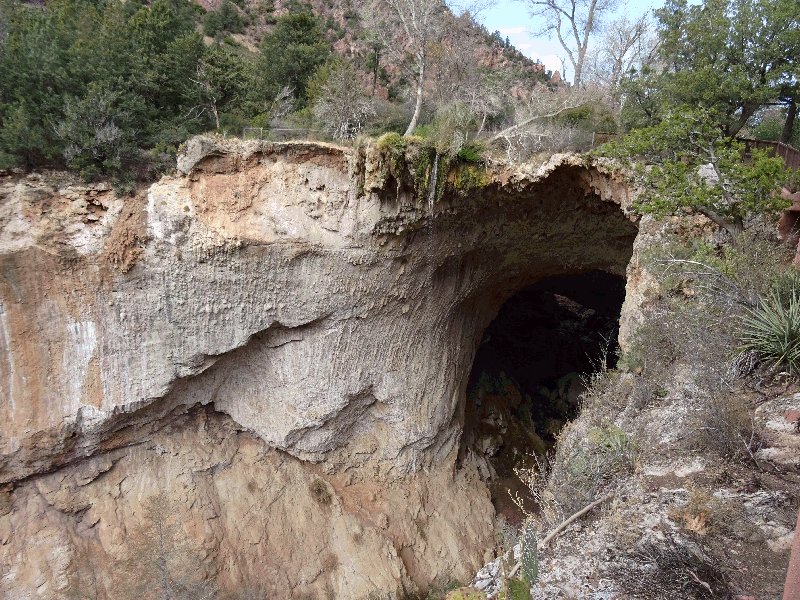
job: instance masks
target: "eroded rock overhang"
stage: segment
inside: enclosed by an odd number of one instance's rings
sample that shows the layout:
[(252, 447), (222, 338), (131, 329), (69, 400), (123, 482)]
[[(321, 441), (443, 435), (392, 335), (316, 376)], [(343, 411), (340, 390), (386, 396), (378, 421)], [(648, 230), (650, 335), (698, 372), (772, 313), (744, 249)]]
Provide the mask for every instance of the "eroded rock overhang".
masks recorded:
[[(305, 460), (326, 460), (333, 468), (371, 462), (381, 473), (420, 469), (454, 455), (461, 429), (464, 390), (480, 336), (504, 300), (519, 289), (549, 275), (601, 270), (624, 275), (637, 229), (627, 211), (630, 193), (624, 180), (609, 169), (574, 155), (555, 155), (545, 164), (517, 169), (452, 166), (436, 194), (421, 193), (413, 164), (401, 165), (376, 146), (356, 150), (310, 143), (223, 142), (201, 138), (192, 140), (178, 163), (184, 173), (158, 181), (140, 198), (123, 201), (101, 186), (68, 185), (48, 177), (7, 178), (0, 193), (0, 420), (0, 481), (14, 481), (110, 447), (135, 443), (138, 434), (178, 405), (211, 404), (272, 446)], [(459, 168), (480, 169), (464, 186)]]

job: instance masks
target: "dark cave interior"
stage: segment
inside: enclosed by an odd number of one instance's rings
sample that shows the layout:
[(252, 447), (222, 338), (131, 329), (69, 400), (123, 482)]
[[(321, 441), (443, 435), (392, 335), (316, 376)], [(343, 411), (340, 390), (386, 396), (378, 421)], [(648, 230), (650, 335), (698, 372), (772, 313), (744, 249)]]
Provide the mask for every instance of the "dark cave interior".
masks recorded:
[(616, 343), (620, 313), (625, 294), (625, 278), (601, 271), (593, 271), (582, 274), (548, 277), (519, 291), (505, 302), (485, 332), (475, 357), (467, 388), (462, 452), (468, 449), (476, 455), (482, 476), (489, 482), (497, 510), (513, 522), (521, 517), (506, 491), (524, 492), (513, 468), (530, 464), (532, 454), (543, 455), (554, 446), (560, 429), (577, 414), (581, 394), (585, 391), (584, 378), (601, 367), (604, 360), (609, 368), (616, 364)]

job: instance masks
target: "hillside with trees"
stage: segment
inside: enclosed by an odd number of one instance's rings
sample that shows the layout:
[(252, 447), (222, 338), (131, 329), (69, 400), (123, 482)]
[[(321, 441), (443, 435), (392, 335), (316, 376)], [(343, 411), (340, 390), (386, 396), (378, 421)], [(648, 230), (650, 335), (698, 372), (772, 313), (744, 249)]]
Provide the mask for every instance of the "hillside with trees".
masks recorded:
[(299, 130), (291, 135), (346, 140), (389, 132), (445, 137), (453, 152), (474, 141), (514, 161), (535, 152), (587, 147), (593, 133), (617, 133), (656, 125), (686, 107), (706, 110), (726, 138), (742, 133), (797, 143), (798, 7), (792, 0), (709, 0), (698, 6), (675, 0), (655, 13), (655, 18), (612, 18), (611, 5), (529, 1), (529, 9), (545, 18), (544, 32), (557, 35), (575, 72), (571, 85), (551, 78), (543, 66), (526, 58), (498, 33), (489, 33), (468, 10), (455, 11), (439, 0), (348, 2), (253, 2), (225, 0), (215, 5), (176, 0), (97, 2), (90, 0), (52, 0), (41, 5), (5, 0), (0, 7), (0, 167), (66, 167), (89, 179), (109, 176), (126, 185), (169, 168), (176, 148), (192, 134), (211, 131), (240, 136), (244, 128)]
[[(348, 139), (362, 132), (406, 131), (415, 105), (412, 99), (418, 86), (417, 66), (410, 66), (405, 39), (385, 32), (400, 25), (387, 5), (379, 11), (356, 10), (351, 3), (321, 11), (300, 2), (237, 4), (227, 0), (211, 11), (184, 0), (122, 3), (62, 0), (36, 5), (12, 1), (3, 2), (0, 56), (0, 163), (5, 167), (65, 166), (89, 178), (104, 175), (129, 180), (162, 168), (179, 145), (194, 133), (212, 131), (240, 135), (243, 127), (269, 128), (277, 124), (301, 129), (320, 129), (337, 139)], [(498, 113), (482, 84), (492, 79), (494, 88), (548, 79), (542, 68), (484, 30), (467, 14), (456, 16), (438, 2), (423, 43), (427, 71), (422, 83), (439, 95), (461, 89), (466, 102), (482, 103), (485, 119)], [(355, 107), (340, 113), (338, 124), (313, 116), (315, 103)], [(428, 123), (437, 107), (426, 100), (416, 117)], [(352, 78), (350, 86), (336, 86), (342, 77)], [(446, 29), (448, 36), (429, 37)], [(373, 18), (374, 30), (365, 26)]]

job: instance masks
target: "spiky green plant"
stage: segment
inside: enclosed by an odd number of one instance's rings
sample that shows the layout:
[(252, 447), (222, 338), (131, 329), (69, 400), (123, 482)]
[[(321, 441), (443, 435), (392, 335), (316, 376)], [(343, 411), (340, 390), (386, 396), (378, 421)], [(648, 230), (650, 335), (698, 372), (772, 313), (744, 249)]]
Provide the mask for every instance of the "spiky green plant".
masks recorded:
[(753, 352), (761, 362), (788, 368), (793, 373), (800, 373), (800, 292), (796, 287), (788, 291), (773, 289), (769, 295), (761, 301), (757, 307), (749, 310), (743, 319), (741, 334), (742, 352)]

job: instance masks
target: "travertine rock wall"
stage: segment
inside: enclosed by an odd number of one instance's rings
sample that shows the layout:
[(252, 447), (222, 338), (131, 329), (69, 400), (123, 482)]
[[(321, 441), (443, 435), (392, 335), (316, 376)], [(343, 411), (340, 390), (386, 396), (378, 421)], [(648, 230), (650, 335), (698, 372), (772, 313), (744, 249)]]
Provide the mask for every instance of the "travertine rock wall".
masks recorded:
[[(484, 487), (467, 464), (456, 464), (466, 382), (476, 346), (499, 305), (516, 290), (546, 275), (598, 269), (624, 274), (637, 228), (623, 211), (628, 202), (626, 185), (601, 167), (564, 155), (529, 171), (488, 170), (469, 191), (450, 184), (434, 204), (415, 193), (411, 166), (403, 178), (380, 149), (352, 150), (322, 144), (195, 141), (178, 161), (181, 174), (161, 180), (140, 196), (122, 201), (104, 186), (86, 186), (57, 174), (6, 178), (0, 188), (0, 479), (5, 486), (0, 503), (0, 590), (16, 598), (66, 597), (88, 555), (97, 598), (126, 597), (112, 574), (132, 547), (144, 500), (162, 492), (187, 537), (202, 549), (203, 581), (215, 581), (225, 593), (260, 586), (272, 596), (362, 598), (373, 592), (395, 594), (470, 573), (492, 547), (492, 510)], [(331, 493), (320, 505), (320, 484)]]

